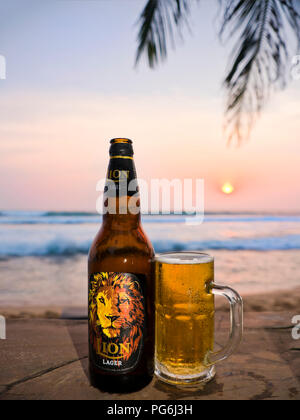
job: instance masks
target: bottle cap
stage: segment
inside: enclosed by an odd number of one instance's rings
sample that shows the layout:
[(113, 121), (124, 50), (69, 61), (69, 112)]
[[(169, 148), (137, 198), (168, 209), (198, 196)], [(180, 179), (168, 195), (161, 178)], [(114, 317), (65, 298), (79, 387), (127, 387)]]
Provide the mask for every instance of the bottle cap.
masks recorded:
[(110, 141), (111, 144), (109, 153), (111, 157), (118, 157), (116, 156), (125, 157), (133, 157), (134, 153), (133, 151), (132, 142), (130, 139), (122, 138), (115, 138)]

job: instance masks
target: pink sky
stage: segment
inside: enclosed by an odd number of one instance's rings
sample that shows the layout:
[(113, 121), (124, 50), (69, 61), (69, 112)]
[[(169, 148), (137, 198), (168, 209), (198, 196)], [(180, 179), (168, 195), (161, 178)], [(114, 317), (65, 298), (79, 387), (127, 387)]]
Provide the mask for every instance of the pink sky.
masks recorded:
[[(138, 97), (99, 97), (95, 95), (59, 95), (17, 94), (0, 98), (1, 108), (5, 102), (7, 119), (0, 128), (2, 133), (0, 146), (1, 178), (1, 209), (78, 210), (95, 210), (97, 195), (96, 182), (105, 176), (108, 160), (109, 139), (118, 136), (133, 138), (136, 164), (139, 177), (148, 180), (152, 178), (204, 178), (206, 191), (205, 200), (206, 210), (229, 210), (300, 211), (300, 190), (299, 143), (300, 121), (296, 98), (291, 90), (278, 94), (256, 125), (251, 140), (239, 147), (234, 146), (228, 147), (222, 133), (223, 110), (221, 101), (214, 100), (210, 102), (175, 94), (167, 97), (154, 95), (149, 99)], [(236, 187), (235, 193), (228, 197), (220, 192), (222, 184), (229, 181)], [(30, 114), (26, 113), (30, 105)]]
[[(300, 140), (300, 80), (291, 82), (287, 91), (274, 94), (252, 132), (251, 140), (238, 147), (227, 147), (222, 131), (225, 93), (221, 88), (227, 62), (230, 55), (231, 45), (223, 47), (218, 40), (218, 2), (202, 1), (192, 8), (191, 33), (184, 31), (185, 42), (178, 42), (176, 50), (170, 50), (167, 61), (152, 72), (144, 63), (134, 69), (137, 29), (135, 23), (145, 3), (138, 0), (120, 0), (91, 2), (38, 0), (8, 0), (2, 2), (0, 19), (1, 35), (1, 54), (7, 58), (7, 79), (0, 82), (0, 209), (95, 211), (97, 197), (96, 183), (107, 174), (109, 139), (119, 136), (131, 138), (134, 142), (136, 165), (139, 177), (148, 180), (152, 178), (205, 178), (205, 207), (207, 211), (300, 211)], [(220, 192), (224, 182), (231, 182), (235, 187), (235, 193), (228, 197)]]

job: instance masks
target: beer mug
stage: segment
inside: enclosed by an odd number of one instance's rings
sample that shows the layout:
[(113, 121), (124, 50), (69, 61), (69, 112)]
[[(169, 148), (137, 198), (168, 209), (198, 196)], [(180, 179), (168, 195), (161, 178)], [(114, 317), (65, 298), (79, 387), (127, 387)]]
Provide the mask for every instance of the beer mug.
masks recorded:
[[(243, 332), (243, 304), (242, 299), (238, 293), (229, 287), (214, 284), (214, 258), (209, 255), (198, 252), (172, 252), (158, 255), (155, 260), (156, 282), (156, 373), (157, 378), (167, 383), (177, 385), (195, 385), (210, 381), (216, 375), (215, 364), (228, 358), (237, 348), (241, 341)], [(214, 352), (214, 320), (215, 310), (214, 295), (220, 295), (229, 299), (231, 316), (231, 328), (229, 341), (226, 346), (219, 351)]]

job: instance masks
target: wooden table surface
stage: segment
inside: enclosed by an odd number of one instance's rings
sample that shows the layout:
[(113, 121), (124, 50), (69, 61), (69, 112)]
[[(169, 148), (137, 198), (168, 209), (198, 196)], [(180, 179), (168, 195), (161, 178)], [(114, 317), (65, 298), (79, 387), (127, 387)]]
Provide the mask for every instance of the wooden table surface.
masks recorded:
[[(102, 393), (89, 385), (87, 374), (87, 322), (74, 320), (12, 319), (7, 321), (7, 340), (0, 340), (0, 400), (76, 399), (95, 400), (204, 400), (274, 400), (281, 399), (300, 400), (300, 342), (292, 338), (292, 319), (295, 314), (283, 313), (246, 313), (244, 339), (237, 353), (217, 367), (217, 376), (213, 381), (201, 388), (193, 389), (184, 389), (166, 385), (154, 379), (149, 386), (138, 392), (125, 395)], [(228, 336), (228, 314), (222, 312), (217, 315), (216, 324), (216, 343), (224, 343)]]

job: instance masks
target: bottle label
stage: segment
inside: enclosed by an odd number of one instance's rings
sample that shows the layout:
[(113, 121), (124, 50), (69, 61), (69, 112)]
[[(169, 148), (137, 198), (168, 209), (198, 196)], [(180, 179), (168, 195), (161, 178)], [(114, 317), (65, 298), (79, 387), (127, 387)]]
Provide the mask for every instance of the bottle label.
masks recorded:
[(90, 279), (89, 292), (89, 319), (90, 353), (93, 363), (98, 369), (109, 371), (124, 373), (133, 370), (139, 362), (143, 350), (146, 321), (145, 296), (143, 289), (145, 285), (145, 276), (128, 273), (103, 272), (92, 275)]
[(111, 157), (109, 166), (107, 174), (107, 181), (105, 191), (109, 197), (116, 192), (116, 196), (133, 196), (138, 192), (137, 177), (133, 159), (132, 157), (114, 156), (116, 157)]

